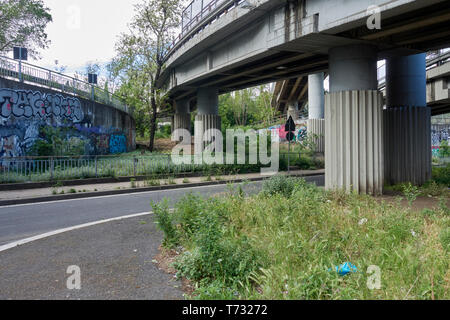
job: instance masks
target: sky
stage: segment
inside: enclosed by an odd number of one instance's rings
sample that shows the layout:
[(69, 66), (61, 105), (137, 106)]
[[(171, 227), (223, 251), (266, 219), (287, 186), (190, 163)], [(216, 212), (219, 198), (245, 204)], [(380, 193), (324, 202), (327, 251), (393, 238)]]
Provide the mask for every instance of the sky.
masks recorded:
[[(84, 66), (88, 63), (94, 63), (104, 64), (110, 61), (115, 55), (114, 47), (120, 34), (128, 31), (127, 25), (131, 20), (134, 14), (134, 5), (143, 0), (121, 0), (117, 1), (109, 0), (43, 0), (45, 5), (50, 9), (54, 21), (48, 25), (46, 30), (51, 43), (48, 49), (41, 50), (41, 60), (29, 60), (30, 63), (53, 70), (57, 59), (60, 66), (67, 66), (65, 74), (72, 74), (76, 71), (84, 71)], [(329, 88), (328, 79), (325, 80), (325, 89)]]
[(54, 69), (56, 59), (60, 65), (68, 67), (65, 73), (73, 73), (76, 69), (81, 71), (88, 62), (106, 63), (115, 56), (114, 46), (120, 34), (128, 31), (127, 25), (131, 20), (134, 14), (134, 4), (140, 0), (121, 0), (117, 1), (107, 0), (44, 0), (45, 5), (51, 10), (53, 22), (48, 25), (46, 30), (51, 43), (49, 48), (41, 51), (41, 60), (30, 60), (30, 63), (44, 67)]

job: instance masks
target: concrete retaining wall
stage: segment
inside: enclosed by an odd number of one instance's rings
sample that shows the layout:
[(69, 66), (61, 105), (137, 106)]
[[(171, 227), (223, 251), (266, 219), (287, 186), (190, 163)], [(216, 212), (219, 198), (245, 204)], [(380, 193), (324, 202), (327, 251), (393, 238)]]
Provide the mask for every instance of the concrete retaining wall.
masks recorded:
[(135, 139), (135, 123), (133, 118), (124, 112), (109, 106), (68, 94), (37, 86), (0, 78), (0, 157), (14, 157), (30, 155), (36, 155), (36, 144), (40, 141), (54, 146), (59, 152), (68, 155), (105, 155), (132, 151), (136, 148)]

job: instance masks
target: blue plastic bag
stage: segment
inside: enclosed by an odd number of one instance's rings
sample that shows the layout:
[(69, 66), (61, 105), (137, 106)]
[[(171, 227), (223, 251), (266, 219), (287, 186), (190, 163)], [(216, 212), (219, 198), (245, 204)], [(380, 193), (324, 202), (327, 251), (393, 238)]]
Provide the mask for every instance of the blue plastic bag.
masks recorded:
[(348, 274), (348, 273), (357, 272), (357, 267), (350, 263), (350, 262), (346, 262), (339, 266), (337, 266), (335, 267), (336, 271), (339, 275), (344, 276)]

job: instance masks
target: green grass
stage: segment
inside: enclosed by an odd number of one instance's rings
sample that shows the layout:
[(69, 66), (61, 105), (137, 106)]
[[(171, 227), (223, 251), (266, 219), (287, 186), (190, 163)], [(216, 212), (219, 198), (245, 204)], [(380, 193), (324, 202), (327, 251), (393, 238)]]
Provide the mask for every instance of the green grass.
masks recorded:
[[(239, 189), (230, 188), (228, 196), (204, 199), (199, 195), (188, 195), (178, 203), (173, 214), (168, 209), (167, 202), (153, 205), (158, 224), (165, 234), (164, 243), (166, 247), (183, 247), (184, 251), (174, 264), (179, 274), (194, 282), (197, 288), (191, 298), (200, 299), (429, 299), (449, 299), (449, 276), (450, 211), (445, 204), (447, 198), (443, 198), (438, 209), (419, 212), (367, 196), (351, 195), (339, 191), (329, 192), (308, 184), (304, 180), (275, 177), (264, 185), (264, 189), (260, 194), (245, 198)], [(366, 284), (369, 279), (368, 268), (373, 264), (381, 269), (381, 290), (370, 290)], [(333, 268), (347, 261), (357, 266), (358, 272), (340, 277)]]

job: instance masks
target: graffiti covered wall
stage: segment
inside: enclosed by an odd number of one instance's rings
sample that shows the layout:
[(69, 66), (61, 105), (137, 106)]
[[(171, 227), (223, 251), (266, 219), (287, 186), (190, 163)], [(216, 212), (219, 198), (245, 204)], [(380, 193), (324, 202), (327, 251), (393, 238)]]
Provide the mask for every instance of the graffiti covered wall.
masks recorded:
[(442, 141), (448, 141), (450, 145), (450, 125), (432, 125), (432, 134), (431, 132), (432, 140), (432, 152), (433, 156), (438, 157), (440, 154), (440, 148)]
[[(307, 138), (307, 125), (306, 121), (297, 121), (296, 124), (295, 135), (294, 142), (299, 142), (299, 143), (303, 141)], [(285, 130), (285, 124), (281, 124), (283, 125), (277, 125), (270, 127), (266, 130), (268, 130), (271, 132), (272, 138), (278, 137), (279, 138), (279, 142), (283, 142), (287, 141), (286, 138), (287, 133)]]
[(56, 92), (52, 90), (0, 78), (0, 158), (36, 155), (38, 145), (52, 145), (59, 155), (67, 154), (72, 155), (103, 155), (127, 152), (135, 149), (135, 129), (134, 120), (127, 114), (117, 109), (88, 100)]

